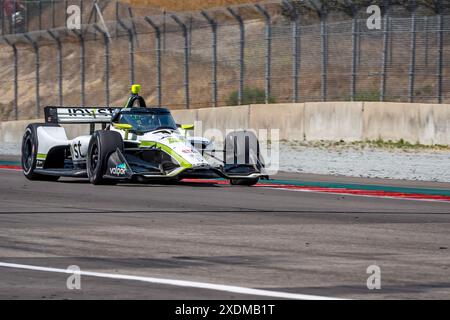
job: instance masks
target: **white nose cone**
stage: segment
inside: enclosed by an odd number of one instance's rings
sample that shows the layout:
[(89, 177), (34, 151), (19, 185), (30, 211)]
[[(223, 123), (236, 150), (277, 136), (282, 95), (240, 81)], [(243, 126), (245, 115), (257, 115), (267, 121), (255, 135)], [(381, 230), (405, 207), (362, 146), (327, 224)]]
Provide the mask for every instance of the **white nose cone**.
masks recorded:
[[(141, 141), (155, 142), (165, 146), (178, 156), (182, 158), (193, 167), (203, 167), (209, 165), (209, 164), (204, 158), (192, 145), (185, 137), (175, 132), (164, 131), (153, 133), (151, 132), (147, 133), (140, 137)], [(168, 154), (167, 150), (165, 150)]]

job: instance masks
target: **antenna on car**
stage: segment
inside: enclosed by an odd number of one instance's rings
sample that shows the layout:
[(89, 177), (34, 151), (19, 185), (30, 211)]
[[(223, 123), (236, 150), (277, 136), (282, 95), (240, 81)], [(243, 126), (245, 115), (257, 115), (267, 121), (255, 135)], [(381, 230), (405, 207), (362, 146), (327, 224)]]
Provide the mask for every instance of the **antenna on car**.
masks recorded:
[(145, 101), (139, 94), (141, 89), (141, 85), (137, 84), (133, 84), (131, 87), (131, 95), (127, 101), (124, 107), (127, 108), (132, 108), (134, 104), (134, 103), (137, 99), (139, 103), (139, 107), (143, 108), (147, 108)]
[(141, 85), (137, 84), (133, 84), (131, 87), (131, 91), (133, 95), (134, 94), (138, 95), (141, 89)]

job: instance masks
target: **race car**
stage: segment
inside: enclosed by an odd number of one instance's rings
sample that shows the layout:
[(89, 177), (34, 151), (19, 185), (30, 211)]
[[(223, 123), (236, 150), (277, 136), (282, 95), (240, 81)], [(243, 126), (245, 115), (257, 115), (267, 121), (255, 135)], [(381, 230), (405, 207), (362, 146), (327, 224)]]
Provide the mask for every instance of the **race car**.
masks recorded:
[[(95, 107), (45, 107), (45, 123), (34, 123), (27, 126), (22, 140), (22, 166), (25, 177), (31, 180), (55, 181), (62, 177), (88, 178), (91, 183), (96, 185), (107, 184), (115, 184), (122, 181), (152, 182), (159, 181), (178, 181), (184, 178), (224, 178), (230, 180), (230, 184), (251, 186), (257, 183), (259, 179), (266, 176), (263, 171), (264, 164), (259, 154), (259, 143), (252, 131), (240, 130), (229, 133), (225, 138), (222, 150), (216, 150), (213, 142), (205, 138), (192, 137), (187, 133), (194, 129), (193, 125), (177, 125), (168, 108), (147, 107), (145, 101), (139, 94), (140, 85), (133, 85), (131, 95), (123, 108)], [(64, 128), (59, 124), (90, 124), (90, 134), (68, 139)], [(96, 124), (102, 124), (102, 130), (95, 130)]]

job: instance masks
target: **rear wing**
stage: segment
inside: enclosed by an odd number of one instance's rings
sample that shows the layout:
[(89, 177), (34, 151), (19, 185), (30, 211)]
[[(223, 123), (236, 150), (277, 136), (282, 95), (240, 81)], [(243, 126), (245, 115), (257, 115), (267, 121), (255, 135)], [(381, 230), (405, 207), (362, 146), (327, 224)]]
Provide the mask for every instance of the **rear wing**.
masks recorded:
[(121, 108), (109, 107), (74, 107), (52, 106), (48, 106), (44, 108), (45, 116), (45, 123), (62, 124), (95, 124), (97, 123), (106, 124), (111, 122), (113, 111)]

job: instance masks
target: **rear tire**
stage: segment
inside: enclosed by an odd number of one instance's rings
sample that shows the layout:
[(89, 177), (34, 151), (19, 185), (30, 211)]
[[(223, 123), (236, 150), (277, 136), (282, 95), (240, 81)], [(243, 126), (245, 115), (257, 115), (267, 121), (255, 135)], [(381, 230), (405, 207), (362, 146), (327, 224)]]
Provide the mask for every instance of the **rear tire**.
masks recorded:
[(30, 180), (47, 181), (56, 181), (61, 177), (57, 176), (44, 175), (36, 173), (35, 172), (37, 162), (38, 144), (37, 131), (38, 127), (51, 126), (55, 126), (44, 124), (37, 123), (28, 125), (25, 131), (22, 141), (22, 148), (21, 161), (23, 172), (26, 178)]
[(122, 137), (118, 132), (103, 130), (101, 131), (95, 131), (91, 138), (88, 149), (87, 162), (87, 172), (90, 182), (95, 185), (115, 184), (119, 181), (111, 179), (106, 179), (103, 177), (106, 171), (109, 156), (118, 149), (123, 152), (123, 141)]
[(230, 179), (231, 186), (232, 185), (250, 186), (252, 186), (258, 183), (259, 179), (260, 178), (252, 178), (250, 179)]

